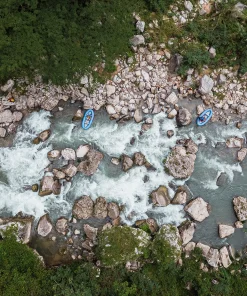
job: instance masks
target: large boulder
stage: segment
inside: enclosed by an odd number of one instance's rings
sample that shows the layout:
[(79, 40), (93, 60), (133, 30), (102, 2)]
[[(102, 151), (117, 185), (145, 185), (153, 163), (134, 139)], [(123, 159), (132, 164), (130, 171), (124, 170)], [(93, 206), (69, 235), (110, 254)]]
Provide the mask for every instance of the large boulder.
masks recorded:
[(178, 229), (173, 225), (169, 224), (165, 224), (167, 225), (163, 225), (155, 236), (153, 243), (152, 249), (154, 258), (159, 262), (166, 264), (176, 261), (181, 257), (182, 248), (182, 244)]
[(213, 79), (208, 76), (209, 75), (204, 75), (200, 80), (199, 92), (204, 95), (205, 94), (206, 94), (210, 93), (214, 85), (214, 83)]
[(235, 138), (231, 138), (227, 139), (226, 144), (227, 147), (230, 148), (242, 148), (242, 147), (244, 143), (244, 139), (243, 138), (233, 137)]
[(41, 104), (41, 108), (46, 110), (49, 111), (50, 111), (56, 107), (59, 101), (55, 98), (52, 96), (53, 97), (46, 98), (43, 100), (42, 100)]
[(226, 246), (222, 247), (219, 251), (220, 257), (220, 261), (223, 266), (223, 267), (228, 268), (231, 264), (232, 262), (230, 258), (228, 250)]
[(103, 158), (104, 157), (102, 153), (91, 148), (84, 158), (85, 159), (81, 162), (80, 163), (77, 168), (78, 171), (83, 173), (88, 176), (93, 175), (96, 171), (97, 170), (100, 163)]
[(13, 116), (11, 111), (7, 109), (7, 110), (2, 111), (4, 112), (0, 112), (0, 123), (12, 123), (13, 121)]
[(97, 249), (98, 257), (102, 265), (107, 266), (111, 266), (124, 264), (128, 261), (143, 260), (145, 255), (149, 250), (150, 238), (148, 234), (144, 231), (140, 229), (134, 228), (127, 226), (120, 226), (107, 229), (101, 232), (98, 238), (98, 244)]
[(64, 217), (62, 217), (58, 219), (56, 223), (56, 230), (60, 233), (64, 235), (68, 232), (68, 220)]
[(182, 244), (185, 245), (191, 241), (193, 237), (195, 230), (196, 224), (190, 221), (186, 221), (180, 226), (179, 227), (179, 232), (182, 240)]
[(20, 241), (25, 244), (29, 243), (31, 238), (31, 234), (32, 226), (34, 218), (32, 217), (12, 217), (10, 218), (0, 218), (0, 232), (4, 237), (4, 232), (11, 227), (12, 229), (13, 227), (16, 231), (16, 235), (17, 241)]
[(190, 112), (185, 108), (182, 108), (178, 110), (177, 117), (176, 116), (178, 126), (185, 126), (189, 125), (192, 121), (192, 116)]
[(201, 222), (206, 218), (209, 216), (209, 204), (206, 202), (200, 197), (198, 197), (185, 206), (184, 210), (195, 220)]
[(173, 204), (185, 204), (187, 202), (188, 196), (188, 195), (186, 191), (181, 185), (177, 190), (175, 195), (171, 202)]
[(196, 155), (191, 153), (188, 153), (185, 147), (179, 146), (175, 146), (172, 150), (166, 161), (165, 166), (168, 171), (168, 173), (172, 175), (173, 177), (182, 179), (187, 178), (192, 175), (192, 174), (194, 170), (194, 165), (196, 157)]
[(103, 219), (107, 217), (107, 203), (104, 197), (99, 197), (95, 200), (94, 211), (94, 216), (99, 219)]
[(124, 172), (125, 170), (125, 172), (129, 170), (133, 165), (133, 161), (129, 156), (125, 155), (123, 155), (122, 158), (122, 168)]
[(42, 196), (44, 196), (49, 195), (53, 193), (53, 194), (58, 195), (60, 194), (61, 186), (61, 185), (58, 180), (54, 180), (54, 177), (52, 176), (44, 176), (42, 180), (41, 179), (39, 195)]
[(140, 152), (138, 152), (134, 153), (134, 155), (133, 160), (135, 165), (141, 166), (145, 164), (146, 163), (146, 159), (144, 155)]
[(173, 92), (165, 99), (166, 103), (174, 105), (178, 102), (178, 98), (175, 92)]
[(89, 152), (90, 148), (90, 146), (88, 145), (81, 145), (77, 148), (76, 153), (77, 158), (82, 158)]
[(37, 231), (38, 235), (45, 237), (46, 236), (50, 233), (53, 227), (48, 214), (46, 214), (42, 216), (39, 221), (37, 227)]
[(247, 154), (247, 148), (244, 148), (240, 149), (237, 153), (237, 160), (241, 162), (242, 161), (244, 160)]
[(75, 160), (76, 157), (75, 152), (72, 148), (66, 148), (62, 150), (61, 153), (62, 157), (66, 160)]
[(151, 194), (152, 201), (154, 205), (159, 206), (166, 206), (170, 204), (170, 198), (167, 187), (165, 186), (159, 186), (159, 188), (153, 191)]
[(216, 268), (217, 267), (220, 260), (220, 257), (218, 249), (210, 248), (210, 249), (206, 256), (206, 259), (209, 265)]
[(76, 218), (81, 219), (87, 219), (93, 215), (93, 208), (94, 204), (92, 200), (89, 196), (82, 196), (81, 198), (74, 203), (73, 210), (73, 214)]
[(23, 116), (22, 112), (18, 111), (14, 111), (16, 112), (13, 112), (12, 116), (13, 114), (13, 122), (17, 122), (22, 121), (20, 120), (24, 117)]
[(229, 236), (234, 233), (235, 229), (235, 228), (229, 225), (219, 224), (219, 234), (220, 238), (224, 238)]
[(115, 219), (119, 217), (120, 212), (119, 207), (116, 203), (112, 202), (111, 202), (110, 203), (109, 202), (107, 207), (108, 211), (108, 216), (112, 219), (114, 220)]
[(247, 199), (245, 197), (239, 196), (233, 199), (234, 210), (239, 221), (243, 221), (247, 220)]

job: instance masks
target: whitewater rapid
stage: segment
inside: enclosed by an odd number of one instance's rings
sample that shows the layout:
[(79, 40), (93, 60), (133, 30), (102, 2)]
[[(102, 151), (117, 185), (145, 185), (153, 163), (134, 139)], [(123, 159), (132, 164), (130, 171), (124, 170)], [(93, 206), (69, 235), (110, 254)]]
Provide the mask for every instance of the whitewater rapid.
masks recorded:
[[(104, 112), (98, 112), (92, 127), (89, 131), (82, 130), (79, 123), (71, 123), (72, 115), (61, 116), (54, 119), (49, 112), (39, 111), (31, 114), (24, 120), (23, 124), (19, 127), (12, 147), (6, 148), (0, 148), (0, 210), (2, 215), (14, 215), (21, 211), (27, 214), (33, 215), (37, 218), (48, 212), (53, 219), (62, 216), (71, 217), (71, 211), (74, 201), (82, 195), (89, 195), (94, 199), (100, 196), (105, 197), (107, 201), (115, 201), (124, 206), (122, 217), (123, 221), (130, 224), (139, 219), (143, 219), (149, 216), (155, 217), (159, 224), (172, 223), (178, 225), (185, 220), (185, 214), (181, 205), (170, 205), (166, 207), (153, 207), (149, 198), (151, 191), (162, 185), (168, 186), (171, 198), (175, 193), (169, 186), (170, 182), (177, 186), (185, 183), (192, 184), (192, 195), (198, 196), (198, 191), (203, 198), (209, 192), (213, 192), (219, 188), (216, 184), (217, 177), (222, 172), (226, 173), (232, 183), (236, 174), (244, 175), (243, 167), (227, 154), (226, 150), (215, 149), (217, 142), (225, 142), (226, 138), (237, 135), (244, 138), (247, 129), (247, 125), (243, 124), (242, 130), (238, 130), (232, 125), (222, 127), (216, 124), (210, 124), (206, 127), (199, 128), (194, 125), (185, 128), (177, 129), (175, 120), (167, 119), (164, 113), (153, 116), (153, 127), (140, 136), (141, 124), (130, 122), (121, 125), (109, 120)], [(73, 178), (72, 182), (64, 182), (59, 196), (50, 195), (45, 197), (40, 197), (38, 193), (32, 192), (30, 186), (35, 183), (39, 183), (45, 172), (45, 168), (49, 165), (46, 153), (52, 149), (62, 149), (68, 147), (76, 149), (79, 145), (89, 143), (104, 154), (104, 158), (97, 171), (93, 176), (89, 177), (79, 173)], [(163, 162), (172, 147), (176, 145), (178, 139), (191, 137), (199, 146), (195, 167), (195, 171), (189, 180), (176, 180), (165, 173)], [(119, 166), (114, 166), (111, 162), (111, 157), (120, 157), (123, 153), (131, 156), (138, 151), (142, 152), (150, 163), (155, 167), (157, 171), (147, 171), (145, 167), (135, 167), (124, 173)], [(32, 140), (42, 131), (51, 127), (53, 133), (47, 142), (36, 145), (32, 144)], [(167, 130), (175, 130), (172, 138), (167, 138)], [(135, 142), (131, 146), (130, 142)]]

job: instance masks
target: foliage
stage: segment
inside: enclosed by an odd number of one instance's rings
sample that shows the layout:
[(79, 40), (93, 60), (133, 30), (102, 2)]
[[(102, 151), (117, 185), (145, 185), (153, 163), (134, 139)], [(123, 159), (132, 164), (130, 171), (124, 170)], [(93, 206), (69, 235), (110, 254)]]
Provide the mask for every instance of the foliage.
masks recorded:
[(146, 0), (147, 3), (150, 10), (162, 13), (165, 13), (168, 9), (170, 5), (175, 1), (172, 0)]
[(31, 295), (35, 296), (42, 295), (49, 295), (49, 290), (46, 285), (46, 281), (49, 275), (49, 271), (45, 271), (39, 259), (30, 248), (23, 244), (17, 242), (15, 234), (13, 229), (10, 229), (4, 233), (4, 239), (0, 243), (0, 295), (5, 296), (24, 296)]

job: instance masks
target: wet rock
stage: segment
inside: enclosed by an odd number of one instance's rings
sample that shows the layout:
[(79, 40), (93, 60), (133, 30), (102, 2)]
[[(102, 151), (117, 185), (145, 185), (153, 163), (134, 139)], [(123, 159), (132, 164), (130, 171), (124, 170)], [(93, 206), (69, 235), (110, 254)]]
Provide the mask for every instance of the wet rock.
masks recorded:
[(66, 177), (65, 173), (59, 170), (55, 169), (53, 169), (53, 173), (55, 178), (60, 179), (64, 179)]
[(39, 187), (38, 184), (33, 184), (31, 188), (31, 189), (33, 192), (37, 192)]
[(165, 166), (166, 167), (168, 171), (173, 177), (182, 179), (187, 178), (193, 173), (194, 169), (194, 165), (196, 157), (196, 155), (187, 153), (186, 148), (179, 146), (175, 146), (172, 150), (166, 161)]
[(182, 240), (182, 244), (185, 245), (192, 240), (195, 230), (195, 228), (196, 224), (190, 221), (187, 221), (183, 223), (182, 224), (179, 228), (178, 227), (180, 235)]
[(155, 219), (151, 218), (148, 218), (146, 221), (147, 224), (151, 233), (153, 234), (158, 231), (158, 225)]
[(45, 130), (41, 132), (38, 136), (39, 139), (43, 142), (47, 140), (49, 138), (51, 134), (51, 130), (49, 129), (47, 130)]
[(206, 94), (210, 93), (214, 85), (214, 83), (213, 79), (211, 79), (208, 75), (204, 75), (200, 80), (199, 92), (204, 95), (205, 94)]
[(93, 175), (97, 170), (100, 163), (103, 158), (104, 157), (102, 153), (93, 149), (90, 149), (89, 151), (84, 158), (86, 159), (84, 160), (78, 165), (77, 170), (88, 176)]
[(94, 216), (99, 219), (103, 219), (107, 217), (107, 203), (104, 197), (99, 197), (95, 200), (94, 211)]
[(1, 91), (6, 92), (7, 92), (11, 91), (14, 85), (14, 80), (10, 79), (6, 82), (6, 84), (2, 86), (1, 87)]
[(238, 228), (243, 228), (243, 223), (239, 221), (236, 221), (235, 223), (235, 227)]
[(178, 126), (185, 126), (189, 125), (192, 121), (192, 116), (190, 112), (185, 108), (180, 108), (178, 112), (177, 117), (176, 116)]
[(184, 210), (195, 220), (201, 222), (206, 218), (209, 216), (209, 204), (206, 202), (200, 197), (198, 197), (190, 202), (189, 204), (185, 206)]
[(186, 148), (186, 152), (192, 154), (196, 154), (198, 151), (198, 147), (193, 140), (189, 139), (186, 139), (184, 143), (184, 147)]
[(174, 105), (177, 104), (178, 100), (178, 98), (175, 92), (173, 92), (165, 99), (166, 103)]
[(66, 235), (66, 234), (68, 231), (68, 220), (66, 218), (62, 217), (58, 219), (56, 223), (56, 230), (60, 233), (64, 235)]
[(74, 203), (73, 210), (73, 215), (78, 219), (87, 219), (93, 215), (93, 208), (94, 204), (92, 200), (89, 196), (84, 196), (82, 197)]
[(61, 154), (59, 150), (52, 150), (48, 152), (47, 155), (48, 159), (51, 161), (59, 159), (59, 158)]
[(58, 181), (59, 180), (54, 180), (53, 176), (44, 176), (42, 180), (41, 181), (40, 187), (39, 196), (44, 196), (52, 194), (52, 193), (56, 195), (60, 194), (61, 185), (60, 184)]
[(204, 105), (197, 105), (196, 110), (198, 115), (200, 115), (204, 110)]
[(36, 145), (40, 143), (40, 139), (37, 137), (33, 139), (32, 143)]
[(63, 172), (67, 175), (66, 176), (71, 178), (76, 175), (77, 171), (77, 167), (72, 164), (69, 164), (67, 167), (63, 168)]
[(223, 267), (227, 268), (231, 265), (232, 261), (230, 259), (229, 253), (227, 247), (225, 246), (221, 248), (219, 252), (220, 256), (220, 260), (223, 266)]
[(49, 97), (51, 98), (47, 98), (41, 102), (41, 108), (45, 110), (50, 111), (56, 107), (58, 103), (58, 100), (53, 97)]
[(78, 109), (72, 119), (73, 123), (75, 121), (80, 121), (83, 117), (83, 113), (82, 109)]
[(133, 161), (132, 160), (129, 156), (125, 155), (123, 155), (122, 158), (122, 170), (125, 172), (129, 170), (133, 165)]
[(233, 199), (234, 210), (239, 221), (243, 221), (247, 220), (247, 199), (241, 196), (238, 196)]
[(6, 135), (6, 129), (2, 127), (0, 127), (0, 138), (4, 138)]
[(16, 237), (18, 242), (19, 241), (20, 241), (25, 244), (29, 243), (31, 239), (31, 232), (34, 219), (32, 216), (28, 216), (30, 217), (18, 217), (4, 218), (0, 218), (0, 232), (2, 236), (3, 234), (2, 232), (7, 230), (10, 227), (15, 227), (17, 230)]
[(219, 177), (217, 178), (216, 185), (220, 187), (221, 186), (223, 186), (229, 183), (229, 181), (230, 181), (228, 176), (225, 172), (221, 172), (223, 173), (220, 173)]
[(120, 162), (118, 158), (113, 157), (112, 159), (111, 157), (111, 163), (115, 165), (119, 165)]
[(146, 159), (144, 155), (140, 152), (136, 152), (135, 154), (134, 152), (134, 164), (140, 166), (144, 165), (146, 161)]
[(12, 123), (13, 121), (13, 116), (11, 111), (9, 110), (5, 110), (2, 112), (0, 112), (0, 123)]
[(154, 205), (159, 206), (166, 206), (170, 204), (170, 198), (167, 187), (165, 186), (159, 186), (159, 188), (153, 191), (151, 194), (152, 201)]
[(186, 191), (182, 189), (184, 188), (180, 187), (179, 187), (174, 197), (171, 202), (173, 204), (185, 204), (187, 201), (188, 196)]
[(219, 234), (220, 238), (224, 238), (229, 236), (234, 233), (235, 229), (234, 227), (228, 225), (220, 224), (219, 225)]
[(237, 122), (236, 125), (236, 126), (239, 130), (242, 126), (242, 123), (241, 122)]
[(244, 141), (244, 139), (243, 138), (233, 137), (235, 138), (231, 138), (227, 139), (226, 144), (227, 147), (230, 148), (242, 148)]
[(89, 224), (85, 224), (83, 225), (84, 231), (85, 233), (88, 238), (94, 242), (96, 241), (96, 240), (98, 229), (90, 226)]
[(206, 254), (206, 259), (209, 265), (213, 267), (217, 267), (219, 262), (219, 253), (218, 249), (210, 248), (210, 249), (207, 255)]
[(53, 227), (48, 214), (44, 214), (46, 215), (43, 215), (40, 219), (38, 223), (37, 230), (38, 235), (45, 237), (46, 236), (50, 233)]
[(75, 160), (76, 156), (75, 151), (73, 149), (69, 148), (66, 148), (62, 150), (61, 153), (62, 157), (66, 160)]
[(247, 154), (247, 148), (244, 148), (240, 149), (237, 153), (237, 160), (241, 162), (242, 161), (244, 160)]
[(130, 40), (131, 45), (136, 46), (140, 45), (145, 44), (145, 40), (143, 36), (141, 35), (134, 35)]
[(108, 203), (107, 210), (108, 208), (108, 215), (112, 220), (113, 218), (113, 220), (118, 218), (120, 213), (119, 208), (119, 207), (116, 203), (112, 202)]
[(13, 122), (18, 122), (22, 120), (23, 116), (22, 112), (16, 111), (15, 112), (14, 111), (12, 115), (13, 117)]
[(136, 123), (138, 123), (142, 121), (143, 119), (143, 113), (141, 109), (136, 109), (134, 115), (134, 119)]
[(170, 138), (174, 136), (174, 131), (172, 130), (168, 130), (167, 133), (167, 137)]
[(145, 26), (145, 22), (140, 20), (139, 19), (136, 23), (136, 27), (138, 31), (139, 30), (142, 34), (144, 32)]
[(77, 148), (76, 153), (76, 157), (78, 158), (82, 158), (89, 152), (90, 148), (90, 146), (88, 145), (81, 145)]

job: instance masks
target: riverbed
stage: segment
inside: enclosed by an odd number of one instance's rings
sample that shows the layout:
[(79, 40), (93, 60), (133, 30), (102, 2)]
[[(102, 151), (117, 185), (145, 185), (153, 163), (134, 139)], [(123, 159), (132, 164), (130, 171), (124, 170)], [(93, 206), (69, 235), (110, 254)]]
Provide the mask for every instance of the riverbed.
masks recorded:
[[(167, 119), (165, 113), (154, 115), (152, 128), (140, 135), (141, 125), (133, 121), (118, 123), (111, 121), (103, 110), (97, 112), (92, 127), (87, 131), (82, 130), (79, 123), (70, 121), (79, 105), (74, 104), (62, 111), (52, 114), (46, 111), (32, 112), (19, 127), (12, 146), (0, 148), (0, 163), (1, 167), (0, 178), (0, 210), (1, 216), (7, 216), (14, 215), (21, 211), (25, 213), (34, 215), (37, 219), (43, 214), (48, 212), (53, 220), (61, 216), (71, 217), (71, 211), (74, 201), (82, 195), (89, 195), (94, 199), (103, 195), (107, 201), (115, 201), (123, 206), (122, 219), (123, 223), (132, 224), (137, 220), (149, 217), (154, 217), (160, 225), (166, 223), (171, 223), (178, 225), (187, 218), (182, 205), (170, 205), (166, 207), (153, 207), (149, 197), (151, 192), (159, 186), (164, 185), (168, 187), (170, 196), (173, 197), (177, 186), (185, 184), (193, 197), (200, 196), (211, 205), (210, 216), (201, 223), (197, 223), (197, 227), (193, 240), (202, 242), (217, 247), (228, 243), (239, 250), (247, 244), (247, 236), (244, 229), (236, 229), (234, 234), (227, 239), (220, 239), (218, 235), (218, 224), (222, 223), (232, 225), (237, 219), (233, 211), (232, 200), (234, 196), (239, 195), (246, 196), (246, 189), (247, 159), (240, 164), (236, 159), (237, 148), (228, 149), (224, 144), (226, 139), (233, 136), (245, 137), (247, 130), (247, 124), (243, 123), (242, 128), (238, 131), (234, 122), (226, 126), (219, 123), (210, 123), (203, 127), (197, 127), (194, 122), (187, 127), (177, 129), (175, 120)], [(71, 182), (64, 182), (60, 196), (49, 195), (41, 198), (38, 193), (32, 192), (30, 186), (40, 181), (48, 165), (47, 152), (53, 149), (62, 149), (67, 147), (75, 149), (82, 144), (88, 144), (104, 153), (104, 158), (95, 174), (91, 178), (78, 173)], [(178, 139), (191, 137), (199, 146), (194, 172), (188, 180), (176, 180), (165, 173), (163, 161)], [(127, 172), (123, 172), (120, 165), (116, 166), (110, 162), (112, 157), (119, 157), (123, 154), (131, 155), (139, 151), (143, 153), (156, 170), (149, 171), (144, 167), (134, 167)], [(32, 144), (32, 140), (42, 131), (49, 128), (53, 131), (48, 141), (37, 145)], [(227, 173), (227, 181), (220, 187), (216, 186), (216, 181), (221, 172)], [(167, 137), (167, 130), (174, 130), (174, 135), (171, 139)], [(60, 161), (56, 164), (61, 166), (65, 163)]]

